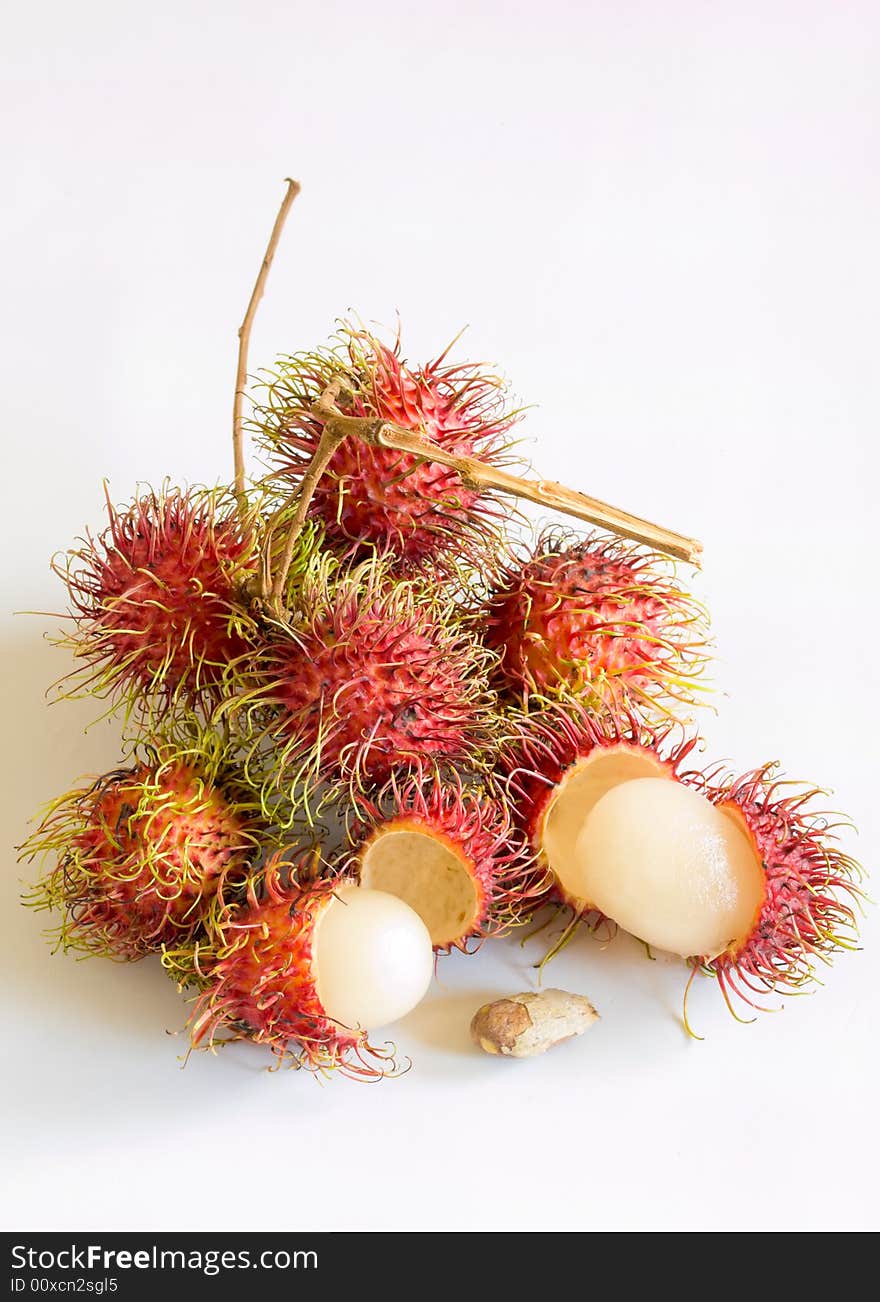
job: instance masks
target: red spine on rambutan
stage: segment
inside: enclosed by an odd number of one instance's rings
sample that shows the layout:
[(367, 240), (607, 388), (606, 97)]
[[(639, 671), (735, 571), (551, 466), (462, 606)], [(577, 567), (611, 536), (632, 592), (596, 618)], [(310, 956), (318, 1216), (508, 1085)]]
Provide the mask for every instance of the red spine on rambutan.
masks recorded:
[[(266, 400), (257, 406), (257, 427), (286, 492), (298, 485), (316, 450), (324, 424), (311, 408), (332, 379), (342, 380), (343, 388), (336, 405), (346, 415), (385, 420), (430, 439), (446, 451), (502, 465), (510, 461), (505, 437), (518, 416), (507, 407), (503, 382), (480, 365), (449, 362), (448, 349), (434, 361), (412, 368), (402, 359), (400, 337), (390, 348), (366, 331), (343, 322), (335, 345), (318, 353), (283, 358), (266, 389)], [(359, 554), (366, 546), (386, 550), (400, 562), (417, 567), (429, 559), (441, 564), (445, 554), (459, 558), (475, 548), (505, 513), (492, 495), (465, 484), (456, 471), (438, 463), (350, 438), (336, 450), (311, 502), (310, 517), (323, 525), (329, 545), (339, 552)]]
[(363, 885), (398, 895), (422, 917), (436, 950), (445, 952), (455, 948), (467, 952), (489, 936), (498, 935), (530, 915), (545, 886), (501, 792), (466, 785), (460, 775), (435, 773), (429, 775), (394, 776), (374, 798), (360, 797), (356, 806), (359, 819), (352, 831), (354, 850), (350, 865)]
[(493, 723), (492, 696), (487, 687), (489, 655), (476, 641), (466, 620), (439, 592), (416, 579), (390, 579), (384, 561), (374, 558), (338, 576), (322, 573), (305, 580), (299, 595), (301, 606), (291, 630), (269, 638), (240, 666), (243, 678), (257, 683), (232, 706), (267, 716), (253, 750), (250, 769), (258, 762), (268, 766), (269, 785), (346, 780), (356, 785), (384, 780), (396, 766), (466, 761), (485, 764)]
[(158, 759), (109, 773), (87, 788), (76, 790), (54, 802), (41, 826), (23, 847), (24, 858), (49, 857), (52, 864), (28, 898), (34, 908), (60, 910), (64, 916), (57, 933), (61, 947), (132, 961), (193, 936), (201, 925), (206, 908), (222, 878), (241, 875), (256, 846), (255, 821), (251, 810), (183, 758)]
[(592, 911), (593, 906), (565, 888), (565, 866), (588, 811), (609, 789), (623, 781), (647, 777), (680, 780), (680, 767), (697, 742), (683, 737), (676, 725), (668, 724), (656, 730), (634, 716), (610, 712), (592, 713), (578, 699), (560, 698), (513, 717), (513, 730), (500, 751), (500, 767), (506, 777), (514, 810), (541, 867), (549, 870), (549, 895), (571, 908), (577, 916)]
[(190, 1023), (193, 1046), (210, 1048), (234, 1040), (249, 1040), (269, 1047), (279, 1060), (320, 1071), (339, 1068), (348, 1076), (377, 1077), (394, 1070), (392, 1057), (368, 1045), (367, 1032), (344, 1027), (327, 1016), (318, 997), (313, 949), (317, 923), (345, 879), (333, 877), (298, 886), (296, 865), (278, 853), (248, 882), (246, 898), (236, 904), (219, 897), (208, 926), (208, 941), (189, 950), (167, 952), (163, 960), (169, 972), (184, 983), (194, 980), (200, 989)]
[(706, 625), (701, 606), (679, 586), (668, 561), (636, 545), (617, 540), (577, 540), (568, 533), (556, 531), (544, 535), (528, 558), (509, 563), (486, 607), (486, 641), (499, 654), (498, 687), (527, 701), (532, 694), (546, 695), (559, 689), (612, 706), (646, 701), (662, 709), (694, 701), (695, 682), (705, 665)]
[(836, 952), (857, 947), (857, 905), (863, 897), (858, 884), (863, 874), (859, 865), (839, 848), (829, 816), (811, 809), (816, 789), (804, 789), (779, 779), (775, 765), (767, 765), (739, 777), (718, 778), (714, 773), (698, 783), (706, 796), (744, 831), (764, 871), (765, 893), (751, 930), (718, 956), (698, 961), (704, 972), (715, 977), (730, 1006), (732, 995), (757, 1008), (753, 998), (768, 993), (796, 992), (815, 978), (816, 963), (829, 961)]
[(178, 701), (186, 705), (216, 701), (226, 663), (244, 652), (249, 618), (239, 593), (254, 556), (254, 539), (233, 508), (210, 490), (168, 490), (142, 495), (131, 506), (117, 510), (108, 501), (109, 525), (97, 539), (87, 535), (82, 545), (54, 566), (68, 586), (77, 628), (66, 640), (88, 667), (79, 675), (81, 690), (101, 695), (111, 692), (148, 700), (161, 711)]

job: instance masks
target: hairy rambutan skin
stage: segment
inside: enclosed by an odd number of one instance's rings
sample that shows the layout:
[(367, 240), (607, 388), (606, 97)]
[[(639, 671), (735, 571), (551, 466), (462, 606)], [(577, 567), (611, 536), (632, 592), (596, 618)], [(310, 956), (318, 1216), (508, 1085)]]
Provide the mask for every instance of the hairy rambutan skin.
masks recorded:
[(729, 1005), (733, 996), (756, 1008), (755, 995), (794, 992), (814, 980), (817, 962), (829, 962), (835, 953), (856, 947), (858, 927), (857, 908), (864, 896), (858, 884), (863, 874), (860, 866), (839, 847), (828, 816), (811, 808), (816, 792), (779, 779), (776, 765), (766, 765), (744, 775), (719, 777), (715, 772), (696, 780), (707, 798), (737, 821), (749, 838), (765, 875), (765, 894), (751, 931), (717, 957), (694, 960), (704, 972), (715, 977)]
[[(656, 775), (682, 781), (682, 765), (697, 744), (697, 739), (684, 737), (677, 725), (668, 722), (656, 729), (634, 714), (604, 710), (597, 713), (590, 711), (580, 699), (560, 697), (538, 703), (533, 697), (530, 710), (511, 715), (512, 727), (499, 752), (499, 771), (504, 775), (518, 824), (523, 830), (542, 870), (550, 869), (542, 846), (545, 823), (560, 786), (584, 762), (601, 754), (619, 753), (649, 759)], [(589, 903), (568, 894), (551, 870), (547, 874), (547, 898), (568, 906), (575, 915), (591, 914), (594, 921), (602, 919)]]
[(207, 906), (222, 879), (241, 877), (256, 850), (258, 829), (252, 805), (243, 802), (188, 759), (172, 754), (106, 774), (90, 786), (73, 791), (53, 803), (40, 827), (22, 848), (24, 858), (48, 858), (51, 864), (27, 899), (35, 909), (61, 910), (64, 918), (56, 934), (60, 947), (122, 960), (135, 960), (194, 935), (202, 924)]
[(193, 1047), (210, 1048), (235, 1040), (248, 1040), (269, 1047), (279, 1062), (323, 1072), (339, 1068), (344, 1074), (370, 1079), (394, 1072), (393, 1056), (369, 1045), (366, 1031), (349, 1029), (327, 1017), (317, 993), (313, 963), (315, 930), (321, 914), (347, 879), (337, 876), (300, 883), (300, 865), (279, 851), (268, 860), (263, 869), (248, 880), (244, 897), (238, 900), (219, 893), (206, 928), (206, 941), (165, 952), (162, 963), (180, 985), (195, 984), (199, 989), (189, 1026)]
[[(343, 322), (334, 344), (320, 352), (283, 357), (265, 388), (265, 401), (256, 405), (256, 431), (275, 468), (273, 478), (287, 493), (298, 485), (317, 448), (324, 422), (312, 413), (313, 405), (331, 381), (339, 378), (344, 386), (336, 406), (346, 415), (384, 420), (425, 437), (456, 455), (477, 457), (494, 465), (511, 464), (507, 435), (519, 415), (508, 406), (503, 382), (481, 365), (449, 362), (448, 351), (421, 367), (411, 367), (402, 359), (400, 336), (390, 348), (366, 330)], [(465, 484), (455, 470), (396, 450), (372, 446), (351, 437), (336, 450), (311, 502), (311, 518), (323, 524), (329, 545), (338, 552), (357, 556), (372, 547), (388, 551), (404, 567), (417, 567), (432, 559), (440, 567), (446, 554), (458, 557), (476, 549), (507, 514), (492, 495)]]
[(383, 788), (373, 795), (360, 795), (355, 802), (356, 819), (350, 830), (351, 854), (343, 871), (358, 875), (366, 856), (379, 838), (396, 831), (415, 831), (433, 838), (450, 851), (465, 867), (475, 890), (477, 911), (469, 926), (446, 945), (434, 947), (439, 952), (459, 951), (471, 952), (489, 937), (503, 935), (513, 926), (527, 921), (546, 889), (544, 876), (537, 868), (522, 831), (517, 827), (503, 791), (492, 783), (467, 784), (459, 773), (434, 771), (431, 775), (420, 772), (405, 775), (393, 774)]
[(692, 704), (706, 660), (707, 617), (699, 603), (679, 586), (672, 563), (640, 546), (615, 539), (583, 538), (555, 529), (543, 535), (529, 555), (510, 560), (489, 599), (485, 612), (486, 641), (500, 656), (497, 677), (498, 688), (527, 702), (531, 694), (546, 695), (561, 690), (618, 708), (647, 701), (666, 712), (681, 704)]
[(299, 609), (290, 630), (279, 630), (230, 671), (233, 678), (252, 685), (227, 707), (249, 718), (253, 741), (247, 771), (268, 790), (342, 782), (358, 787), (386, 780), (394, 768), (458, 761), (486, 765), (498, 724), (487, 680), (491, 655), (477, 642), (467, 617), (434, 588), (418, 578), (393, 578), (384, 560), (376, 557), (348, 570), (319, 567), (302, 584)]
[(241, 590), (255, 565), (255, 536), (251, 527), (241, 521), (234, 504), (213, 490), (162, 489), (159, 493), (149, 491), (121, 510), (108, 503), (109, 524), (97, 538), (87, 534), (82, 544), (53, 565), (68, 587), (75, 628), (65, 640), (86, 667), (73, 678), (77, 693), (121, 696), (147, 703), (160, 716), (177, 703), (186, 707), (217, 702), (226, 664), (246, 650), (251, 622)]

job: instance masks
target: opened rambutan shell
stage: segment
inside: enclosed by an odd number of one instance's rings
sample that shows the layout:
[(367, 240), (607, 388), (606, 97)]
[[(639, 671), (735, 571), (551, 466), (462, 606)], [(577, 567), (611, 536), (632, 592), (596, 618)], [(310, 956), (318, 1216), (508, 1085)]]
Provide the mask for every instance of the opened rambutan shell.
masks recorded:
[(248, 771), (256, 776), (262, 765), (264, 785), (272, 789), (291, 784), (312, 788), (323, 782), (379, 783), (400, 766), (465, 761), (485, 766), (496, 722), (487, 683), (490, 654), (477, 642), (465, 617), (435, 589), (420, 580), (392, 578), (383, 559), (373, 558), (348, 571), (315, 576), (300, 590), (300, 609), (289, 631), (278, 631), (231, 671), (234, 678), (250, 685), (228, 708), (256, 720)]
[(566, 886), (575, 844), (590, 811), (606, 792), (622, 782), (645, 777), (661, 777), (679, 780), (679, 768), (697, 742), (682, 738), (672, 724), (657, 731), (633, 716), (610, 713), (593, 714), (579, 700), (561, 699), (513, 717), (514, 728), (500, 752), (501, 770), (505, 773), (515, 814), (540, 865), (548, 874), (549, 896), (571, 908), (577, 917), (594, 911), (594, 905)]
[[(527, 738), (529, 768), (511, 771), (511, 786), (525, 794), (520, 808), (535, 845), (556, 875), (556, 893), (578, 914), (591, 908), (649, 945), (687, 958), (695, 969), (715, 976), (732, 1012), (732, 995), (751, 1003), (763, 992), (797, 990), (813, 977), (817, 960), (827, 961), (837, 950), (854, 947), (860, 868), (838, 847), (825, 817), (809, 813), (810, 792), (788, 795), (769, 767), (734, 780), (679, 769), (694, 742), (683, 742), (674, 748), (635, 725), (602, 726), (585, 715), (570, 714), (549, 728), (546, 716), (541, 718), (542, 743)], [(549, 799), (535, 783), (536, 772), (550, 774)]]
[(755, 997), (765, 993), (795, 992), (814, 979), (817, 963), (828, 962), (835, 953), (856, 948), (862, 869), (838, 844), (830, 817), (813, 809), (817, 792), (781, 780), (772, 764), (741, 776), (721, 778), (712, 773), (700, 783), (704, 794), (744, 832), (763, 873), (763, 896), (749, 933), (736, 939), (721, 954), (697, 960), (705, 973), (715, 976), (728, 1002), (733, 995), (756, 1008)]
[(486, 606), (486, 642), (500, 657), (496, 678), (499, 689), (527, 701), (532, 694), (546, 695), (562, 690), (594, 702), (617, 707), (648, 702), (665, 711), (694, 700), (696, 682), (705, 665), (706, 627), (703, 608), (678, 585), (670, 562), (638, 546), (618, 540), (578, 539), (558, 530), (544, 535), (527, 558), (510, 561)]
[[(497, 466), (510, 462), (505, 437), (518, 416), (506, 406), (503, 382), (480, 365), (449, 362), (448, 351), (422, 367), (410, 367), (401, 357), (400, 337), (390, 348), (363, 329), (343, 323), (335, 346), (318, 353), (283, 358), (266, 388), (265, 400), (257, 406), (257, 429), (275, 468), (272, 478), (288, 493), (299, 484), (317, 448), (324, 423), (311, 408), (332, 379), (343, 382), (337, 405), (345, 415), (385, 420), (433, 441), (449, 453), (479, 458)], [(357, 555), (369, 547), (387, 551), (400, 563), (416, 567), (431, 559), (443, 569), (444, 557), (458, 558), (476, 549), (507, 513), (491, 495), (465, 484), (454, 469), (392, 449), (371, 446), (352, 436), (336, 450), (311, 502), (310, 517), (323, 525), (329, 545), (339, 552)]]
[(444, 952), (455, 948), (467, 952), (488, 936), (503, 934), (509, 927), (528, 918), (542, 893), (543, 884), (521, 832), (516, 828), (502, 792), (466, 785), (459, 775), (434, 773), (428, 776), (393, 777), (374, 798), (360, 797), (355, 805), (359, 819), (352, 831), (353, 853), (346, 870), (356, 873), (362, 885), (397, 895), (419, 914), (429, 931), (434, 949)]
[(223, 877), (240, 877), (255, 851), (257, 831), (253, 811), (187, 759), (167, 756), (105, 775), (89, 787), (73, 791), (53, 804), (39, 829), (22, 848), (24, 858), (47, 858), (51, 864), (27, 900), (37, 909), (60, 910), (64, 917), (57, 934), (62, 947), (125, 960), (137, 959), (194, 935), (202, 923), (206, 909)]
[(269, 1047), (279, 1061), (321, 1072), (339, 1068), (347, 1075), (370, 1078), (396, 1071), (393, 1054), (370, 1046), (366, 1029), (347, 1027), (327, 1016), (318, 992), (317, 941), (319, 926), (339, 892), (351, 879), (335, 876), (299, 885), (297, 865), (280, 853), (272, 856), (261, 871), (249, 880), (244, 898), (237, 902), (218, 897), (208, 925), (206, 942), (165, 953), (162, 963), (181, 985), (195, 984), (199, 990), (190, 1024), (193, 1047), (212, 1047), (235, 1040), (247, 1040)]
[(254, 536), (241, 522), (233, 504), (211, 490), (165, 489), (144, 494), (123, 510), (108, 504), (109, 525), (96, 539), (87, 534), (82, 546), (54, 564), (70, 591), (75, 629), (64, 640), (87, 666), (72, 679), (76, 692), (124, 695), (147, 702), (160, 713), (179, 701), (187, 706), (217, 701), (226, 664), (245, 651), (250, 620), (240, 591), (254, 560)]

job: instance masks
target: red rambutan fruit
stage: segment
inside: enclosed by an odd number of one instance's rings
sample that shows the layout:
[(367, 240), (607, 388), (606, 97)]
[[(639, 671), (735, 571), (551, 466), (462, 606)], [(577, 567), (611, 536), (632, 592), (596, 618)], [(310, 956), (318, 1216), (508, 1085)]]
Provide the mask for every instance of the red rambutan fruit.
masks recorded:
[(838, 848), (826, 818), (806, 812), (811, 792), (786, 796), (768, 767), (738, 779), (718, 781), (717, 775), (679, 770), (695, 742), (686, 740), (673, 749), (638, 725), (600, 725), (586, 715), (556, 711), (552, 718), (527, 715), (510, 779), (512, 791), (521, 793), (520, 812), (535, 846), (556, 876), (556, 894), (579, 915), (591, 909), (654, 948), (677, 954), (716, 978), (732, 1011), (731, 994), (749, 1001), (763, 991), (796, 990), (813, 976), (816, 961), (854, 944), (860, 868)]
[(61, 911), (63, 920), (57, 932), (59, 945), (113, 958), (133, 960), (196, 934), (208, 904), (222, 878), (241, 876), (257, 848), (257, 828), (250, 804), (187, 756), (170, 753), (106, 774), (91, 785), (68, 793), (52, 804), (42, 824), (22, 848), (23, 858), (50, 858), (51, 865), (26, 900), (35, 908)]
[(65, 640), (88, 666), (80, 675), (80, 690), (99, 695), (118, 692), (151, 701), (161, 711), (180, 700), (185, 705), (216, 701), (226, 663), (244, 652), (250, 619), (240, 589), (254, 559), (255, 539), (243, 525), (234, 506), (212, 490), (165, 490), (146, 493), (125, 509), (114, 509), (108, 498), (109, 525), (96, 539), (87, 534), (81, 547), (71, 551), (54, 567), (68, 585), (76, 630)]
[(342, 779), (357, 784), (381, 782), (398, 766), (462, 761), (485, 765), (495, 723), (487, 680), (490, 655), (475, 639), (468, 619), (437, 590), (416, 578), (393, 578), (382, 559), (374, 558), (340, 574), (322, 564), (304, 579), (299, 596), (301, 606), (289, 631), (270, 636), (232, 672), (253, 686), (229, 706), (256, 719), (258, 739), (252, 747), (248, 771), (264, 765), (269, 788), (303, 784), (307, 787)]
[[(506, 405), (504, 383), (481, 365), (448, 361), (449, 348), (434, 361), (413, 368), (402, 359), (399, 335), (391, 348), (363, 329), (343, 322), (334, 345), (319, 352), (282, 358), (266, 389), (266, 400), (256, 406), (256, 430), (275, 467), (273, 478), (288, 492), (298, 485), (315, 452), (324, 423), (311, 409), (331, 380), (341, 379), (343, 387), (337, 406), (345, 415), (382, 419), (427, 438), (454, 455), (477, 457), (496, 466), (511, 463), (506, 436), (519, 415)], [(433, 559), (435, 571), (446, 555), (458, 558), (480, 548), (481, 540), (495, 532), (494, 526), (509, 513), (488, 493), (466, 484), (454, 469), (392, 449), (371, 446), (352, 436), (336, 450), (310, 504), (310, 517), (323, 525), (329, 545), (337, 551), (358, 556), (366, 546), (389, 552), (397, 561), (414, 567)]]
[(669, 562), (641, 547), (618, 540), (574, 540), (571, 534), (555, 531), (544, 535), (528, 558), (509, 563), (486, 606), (486, 642), (500, 657), (496, 678), (499, 689), (527, 701), (532, 694), (547, 695), (561, 689), (590, 700), (620, 706), (622, 702), (648, 701), (662, 709), (694, 700), (695, 682), (705, 665), (706, 625), (702, 606), (679, 587)]
[[(203, 943), (166, 951), (162, 963), (181, 985), (194, 984), (200, 989), (190, 1024), (193, 1047), (207, 1047), (242, 1039), (268, 1046), (280, 1061), (321, 1071), (337, 1068), (352, 1076), (375, 1077), (396, 1071), (393, 1050), (376, 1049), (368, 1043), (368, 1030), (353, 1016), (342, 1020), (327, 1010), (334, 1000), (349, 1011), (382, 1008), (381, 1019), (394, 1020), (415, 1005), (426, 990), (433, 967), (430, 941), (420, 920), (400, 901), (357, 886), (340, 875), (301, 883), (298, 865), (278, 853), (247, 883), (245, 897), (236, 902), (218, 894)], [(340, 975), (350, 983), (340, 991)]]
[(436, 950), (445, 952), (455, 948), (466, 952), (488, 936), (503, 934), (509, 927), (529, 916), (544, 887), (521, 832), (516, 828), (502, 794), (487, 787), (467, 786), (459, 774), (394, 776), (374, 798), (361, 797), (357, 802), (358, 821), (352, 831), (353, 854), (348, 868), (364, 886), (385, 891), (404, 900), (421, 916)]
[(515, 717), (513, 732), (500, 750), (501, 769), (505, 773), (517, 821), (523, 828), (540, 866), (548, 872), (549, 896), (570, 907), (575, 917), (601, 911), (574, 886), (578, 876), (573, 870), (575, 844), (590, 810), (615, 786), (638, 778), (659, 777), (679, 780), (679, 768), (697, 742), (681, 738), (675, 726), (668, 725), (657, 731), (631, 716), (592, 713), (578, 700), (559, 700)]

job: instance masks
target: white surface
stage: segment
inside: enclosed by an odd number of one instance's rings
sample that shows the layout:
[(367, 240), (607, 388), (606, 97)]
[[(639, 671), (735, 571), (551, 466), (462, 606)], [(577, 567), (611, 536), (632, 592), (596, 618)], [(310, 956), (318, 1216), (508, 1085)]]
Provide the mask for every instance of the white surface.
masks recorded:
[[(225, 477), (237, 327), (287, 172), (304, 181), (253, 337), (252, 365), (321, 340), (346, 308), (389, 323), (399, 308), (414, 358), (435, 349), (469, 321), (468, 352), (501, 360), (527, 402), (541, 471), (704, 538), (707, 562), (699, 587), (714, 612), (722, 712), (706, 721), (711, 753), (744, 766), (779, 755), (792, 774), (824, 782), (861, 827), (860, 854), (875, 862), (878, 836), (876, 536), (880, 189), (876, 164), (880, 11), (873, 3), (486, 3), (79, 3), (52, 2), (6, 13), (3, 62), (3, 264), (6, 608), (58, 610), (62, 597), (47, 557), (101, 517), (101, 476), (121, 499), (138, 479)], [(643, 960), (635, 945), (578, 939), (550, 969), (549, 983), (589, 993), (604, 1019), (587, 1037), (530, 1063), (486, 1059), (468, 1046), (469, 1015), (488, 997), (530, 987), (540, 945), (495, 944), (473, 959), (445, 960), (432, 998), (395, 1030), (416, 1064), (405, 1078), (374, 1087), (263, 1073), (260, 1055), (234, 1051), (177, 1066), (182, 1009), (174, 989), (150, 963), (127, 968), (50, 956), (17, 899), (18, 872), (9, 853), (4, 880), (3, 1224), (9, 1228), (878, 1228), (878, 921), (870, 911), (862, 953), (840, 959), (821, 991), (747, 1027), (735, 1024), (709, 982), (694, 990), (692, 1014), (705, 1042), (688, 1041), (678, 1025), (683, 969)], [(26, 815), (81, 774), (114, 761), (112, 729), (83, 730), (89, 706), (45, 707), (42, 692), (67, 664), (40, 636), (55, 620), (20, 616), (3, 623), (5, 844), (22, 839)]]

